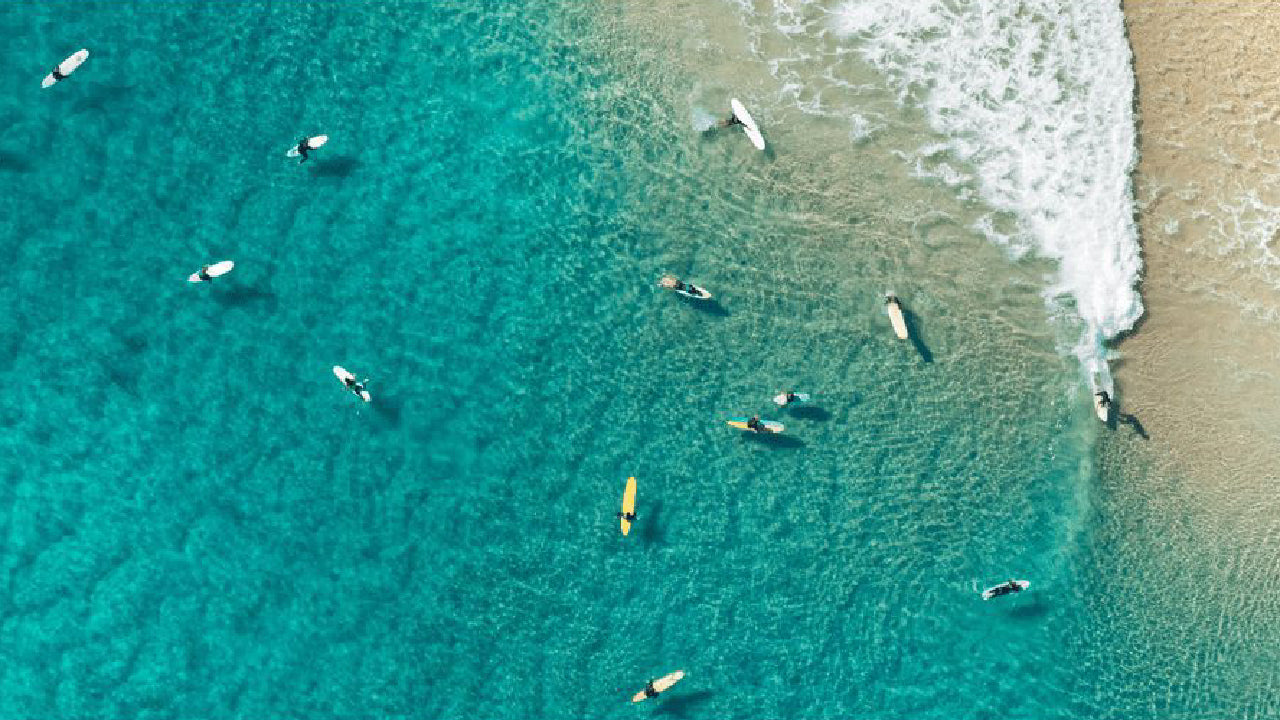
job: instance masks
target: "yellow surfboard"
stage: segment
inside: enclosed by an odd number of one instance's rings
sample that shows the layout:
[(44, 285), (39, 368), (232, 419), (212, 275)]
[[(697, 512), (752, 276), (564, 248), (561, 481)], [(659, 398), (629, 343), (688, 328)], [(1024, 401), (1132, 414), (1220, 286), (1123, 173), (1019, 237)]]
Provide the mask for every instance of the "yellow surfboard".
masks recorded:
[(624, 536), (628, 534), (631, 528), (632, 522), (626, 516), (634, 513), (636, 492), (637, 488), (635, 477), (629, 477), (625, 489), (621, 508), (622, 516), (620, 519), (621, 531)]
[(686, 676), (684, 671), (676, 671), (656, 680), (652, 681), (649, 687), (635, 694), (632, 699), (632, 703), (638, 703), (650, 697), (654, 697), (667, 690)]

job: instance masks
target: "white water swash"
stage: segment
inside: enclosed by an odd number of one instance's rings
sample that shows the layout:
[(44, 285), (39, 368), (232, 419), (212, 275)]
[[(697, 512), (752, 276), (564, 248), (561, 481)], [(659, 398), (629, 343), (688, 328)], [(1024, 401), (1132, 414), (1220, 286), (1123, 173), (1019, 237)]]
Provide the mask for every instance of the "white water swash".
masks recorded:
[(976, 0), (971, 2), (875, 0), (737, 0), (741, 18), (752, 37), (752, 49), (780, 83), (779, 95), (804, 112), (849, 121), (851, 141), (858, 142), (883, 127), (883, 119), (859, 100), (871, 94), (874, 80), (858, 76), (856, 65), (864, 62), (883, 76), (898, 104), (920, 110), (940, 138), (901, 155), (917, 175), (951, 185), (963, 198), (977, 200), (990, 209), (973, 227), (1017, 256), (1030, 251), (1057, 262), (1044, 294), (1051, 312), (1061, 319), (1064, 350), (1073, 352), (1101, 386), (1111, 388), (1106, 341), (1130, 329), (1144, 311), (1136, 287), (1142, 268), (1130, 175), (1136, 161), (1133, 69), (1118, 2), (1077, 3), (1066, 0)]

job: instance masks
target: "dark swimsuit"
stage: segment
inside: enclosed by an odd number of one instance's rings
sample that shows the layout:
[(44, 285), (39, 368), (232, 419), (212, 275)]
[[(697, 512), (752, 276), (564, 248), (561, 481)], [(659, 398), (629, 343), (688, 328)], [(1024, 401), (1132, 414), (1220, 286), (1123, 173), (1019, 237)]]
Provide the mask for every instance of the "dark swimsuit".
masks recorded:
[(61, 73), (59, 68), (55, 67), (51, 74), (55, 81), (59, 81), (66, 78), (67, 76)]
[(652, 680), (644, 688), (645, 697), (649, 698), (655, 697), (660, 693), (654, 688)]

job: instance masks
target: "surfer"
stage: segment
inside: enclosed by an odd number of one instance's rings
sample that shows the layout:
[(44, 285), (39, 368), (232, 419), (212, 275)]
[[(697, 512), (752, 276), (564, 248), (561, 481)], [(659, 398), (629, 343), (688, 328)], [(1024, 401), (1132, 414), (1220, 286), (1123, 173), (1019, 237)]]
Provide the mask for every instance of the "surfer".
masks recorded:
[(1106, 408), (1110, 406), (1112, 401), (1108, 394), (1105, 390), (1101, 390), (1094, 394), (1098, 399), (1098, 406), (1101, 408)]
[(200, 281), (210, 281), (213, 277), (208, 273), (209, 265), (203, 265), (199, 271), (198, 276)]
[(643, 691), (645, 699), (655, 697), (660, 693), (654, 686), (654, 680), (650, 679), (647, 683)]
[(781, 406), (785, 406), (797, 400), (798, 398), (797, 394), (789, 390), (785, 392), (784, 397), (785, 402)]
[(304, 162), (308, 159), (309, 144), (310, 138), (308, 137), (303, 137), (295, 149), (300, 157), (300, 164)]
[(55, 82), (60, 81), (66, 78), (67, 76), (60, 72), (59, 67), (56, 67), (52, 70), (51, 75)]
[(745, 125), (736, 115), (731, 113), (729, 118), (718, 123), (718, 127), (723, 128), (727, 128), (736, 125)]
[(1015, 580), (1011, 580), (1001, 585), (996, 587), (992, 593), (992, 597), (996, 597), (1021, 591), (1022, 589), (1021, 585)]
[(766, 428), (759, 420), (758, 416), (753, 416), (746, 423), (747, 427), (756, 432), (765, 432)]
[(629, 522), (634, 522), (638, 516), (633, 512), (629, 512), (625, 513), (621, 512), (616, 513), (616, 517), (623, 519)]
[(358, 395), (362, 395), (365, 391), (365, 385), (368, 381), (368, 378), (358, 383), (353, 376), (342, 378), (342, 381), (347, 388)]

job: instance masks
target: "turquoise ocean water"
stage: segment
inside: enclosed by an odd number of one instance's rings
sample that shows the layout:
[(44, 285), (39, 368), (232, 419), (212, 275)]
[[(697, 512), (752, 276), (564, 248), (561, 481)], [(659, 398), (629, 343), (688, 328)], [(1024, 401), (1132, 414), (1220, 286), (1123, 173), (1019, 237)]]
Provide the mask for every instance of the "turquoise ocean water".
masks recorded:
[[(1221, 659), (1212, 621), (1152, 588), (1195, 584), (1195, 515), (1165, 507), (1157, 520), (1183, 519), (1155, 532), (1148, 496), (1125, 489), (1141, 465), (1095, 468), (1096, 427), (1041, 296), (1047, 263), (1009, 255), (969, 228), (976, 201), (913, 174), (893, 152), (928, 139), (924, 121), (883, 94), (884, 131), (868, 142), (756, 99), (772, 148), (757, 154), (738, 133), (699, 132), (738, 89), (670, 60), (680, 50), (627, 23), (628, 5), (501, 4), (462, 0), (446, 3), (19, 4), (0, 12), (7, 50), (0, 54), (0, 225), (5, 273), (0, 341), (3, 437), (0, 718), (572, 718), (1221, 717), (1272, 709), (1260, 650)], [(725, 427), (723, 418), (753, 412), (788, 423), (785, 438), (751, 438)], [(895, 341), (879, 298), (888, 289), (903, 296), (919, 341)], [(665, 271), (705, 284), (718, 302), (694, 305), (654, 287)], [(83, 46), (93, 55), (71, 79), (47, 91), (37, 85), (54, 62)], [(688, 677), (660, 701), (627, 702), (646, 680), (682, 668)], [(639, 478), (636, 528), (622, 538), (614, 516), (628, 475)], [(362, 406), (331, 377), (334, 363), (369, 377), (374, 403)], [(984, 604), (976, 591), (1014, 576), (1033, 580), (1032, 593)], [(213, 285), (188, 285), (186, 274), (223, 258), (237, 269)], [(778, 413), (768, 399), (786, 386), (814, 394), (812, 406)], [(283, 157), (300, 135), (331, 136), (304, 166)]]

